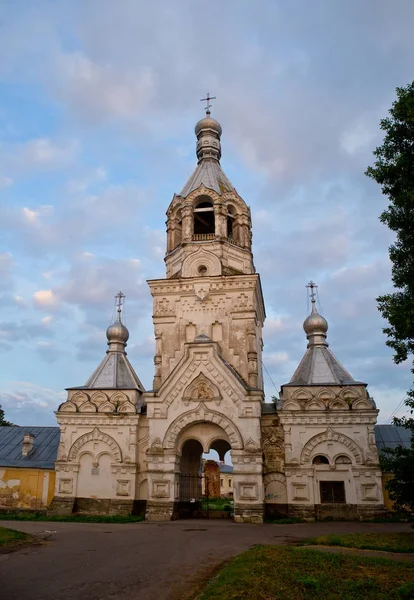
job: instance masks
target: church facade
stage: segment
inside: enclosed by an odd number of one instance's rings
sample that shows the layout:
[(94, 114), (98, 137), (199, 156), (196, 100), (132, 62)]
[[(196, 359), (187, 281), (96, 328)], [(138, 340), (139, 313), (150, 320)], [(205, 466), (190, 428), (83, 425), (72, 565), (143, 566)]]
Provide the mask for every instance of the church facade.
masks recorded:
[(309, 346), (290, 382), (282, 386), (278, 403), (264, 403), (262, 364), (262, 329), (266, 318), (260, 278), (253, 264), (251, 211), (221, 169), (221, 125), (208, 114), (196, 124), (198, 165), (181, 192), (174, 197), (167, 211), (166, 278), (148, 282), (153, 299), (153, 318), (156, 347), (154, 360), (155, 370), (152, 389), (146, 391), (125, 354), (129, 333), (122, 321), (122, 298), (119, 294), (117, 319), (107, 330), (108, 348), (105, 358), (84, 386), (68, 389), (68, 397), (56, 413), (60, 431), (60, 443), (56, 465), (56, 486), (50, 512), (65, 514), (80, 512), (128, 513), (141, 511), (148, 520), (159, 521), (177, 518), (193, 484), (199, 476), (202, 454), (216, 449), (221, 459), (230, 450), (233, 470), (234, 521), (261, 523), (266, 513), (270, 516), (290, 515), (309, 519), (341, 516), (359, 519), (383, 511), (382, 487), (374, 431), (378, 411), (363, 382), (355, 382), (331, 352), (326, 341), (327, 321), (318, 313), (312, 296), (312, 312), (303, 323)]

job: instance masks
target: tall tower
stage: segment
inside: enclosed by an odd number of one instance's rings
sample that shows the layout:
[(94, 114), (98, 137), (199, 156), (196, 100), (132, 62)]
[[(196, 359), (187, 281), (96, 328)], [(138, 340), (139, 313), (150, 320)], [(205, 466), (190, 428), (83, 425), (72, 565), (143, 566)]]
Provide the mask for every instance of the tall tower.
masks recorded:
[[(255, 271), (251, 246), (251, 218), (249, 209), (220, 167), (222, 126), (211, 116), (207, 107), (207, 114), (195, 126), (197, 166), (180, 193), (174, 197), (167, 211), (166, 279), (148, 281), (154, 301), (153, 318), (156, 343), (154, 390), (145, 394), (148, 410), (149, 433), (148, 476), (149, 491), (147, 518), (159, 519), (170, 518), (180, 504), (180, 478), (190, 462), (184, 457), (183, 440), (198, 440), (201, 450), (206, 452), (211, 448), (231, 449), (234, 469), (235, 520), (261, 520), (263, 497), (261, 478), (260, 425), (261, 405), (263, 401), (262, 352), (262, 331), (265, 315), (260, 279)], [(191, 469), (197, 470), (196, 458)]]

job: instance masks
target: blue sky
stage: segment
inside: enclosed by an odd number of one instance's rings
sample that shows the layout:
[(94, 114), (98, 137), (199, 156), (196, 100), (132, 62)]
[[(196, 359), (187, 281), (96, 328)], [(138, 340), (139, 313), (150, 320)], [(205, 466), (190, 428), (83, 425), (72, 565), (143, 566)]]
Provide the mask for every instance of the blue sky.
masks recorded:
[[(386, 345), (375, 297), (392, 289), (387, 249), (393, 237), (377, 218), (387, 204), (377, 185), (363, 175), (381, 138), (379, 122), (395, 98), (395, 88), (412, 81), (414, 5), (411, 0), (355, 0), (235, 1), (220, 2), (112, 0), (6, 1), (0, 2), (0, 366), (0, 401), (9, 419), (18, 424), (55, 425), (54, 411), (65, 396), (64, 388), (83, 384), (106, 352), (105, 331), (113, 315), (114, 296), (120, 288), (127, 295), (126, 319), (130, 332), (128, 355), (145, 386), (151, 388), (153, 371), (151, 299), (145, 279), (164, 277), (165, 212), (174, 193), (180, 191), (196, 165), (194, 126), (203, 113), (200, 101), (207, 91), (217, 96), (212, 113), (223, 125), (221, 165), (252, 211), (255, 265), (261, 275), (268, 316), (264, 333), (264, 363), (277, 389), (291, 377), (307, 346), (301, 323), (307, 315), (306, 284), (311, 278), (318, 282), (321, 310), (329, 323), (328, 341), (332, 350), (356, 380), (367, 381), (385, 422), (411, 383), (409, 364), (396, 366)], [(267, 375), (267, 398), (276, 391)]]

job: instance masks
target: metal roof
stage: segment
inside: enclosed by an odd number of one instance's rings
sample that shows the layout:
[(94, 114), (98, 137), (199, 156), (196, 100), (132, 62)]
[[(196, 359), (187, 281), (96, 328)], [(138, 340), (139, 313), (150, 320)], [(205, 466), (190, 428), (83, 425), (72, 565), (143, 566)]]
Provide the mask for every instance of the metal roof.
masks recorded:
[(386, 448), (395, 448), (400, 445), (407, 448), (411, 447), (411, 431), (405, 427), (393, 425), (380, 425), (375, 425), (375, 437), (378, 450), (380, 451)]
[(82, 388), (87, 389), (137, 389), (142, 392), (145, 391), (143, 386), (128, 359), (125, 352), (108, 352), (103, 360)]
[[(57, 458), (58, 447), (60, 438), (60, 432), (59, 427), (40, 427), (0, 426), (0, 467), (40, 468), (41, 469), (54, 469), (54, 463)], [(35, 436), (33, 449), (28, 456), (22, 456), (23, 437), (28, 434)]]
[(323, 385), (327, 384), (342, 385), (365, 385), (364, 383), (355, 381), (352, 377), (340, 363), (326, 345), (312, 345), (307, 350), (288, 385)]
[(219, 464), (219, 467), (220, 473), (233, 473), (233, 465)]
[(235, 188), (224, 173), (218, 161), (213, 159), (203, 159), (197, 166), (195, 170), (181, 191), (180, 196), (185, 197), (189, 195), (193, 191), (199, 188), (203, 183), (206, 188), (214, 190), (217, 194), (221, 195), (226, 192), (231, 191)]

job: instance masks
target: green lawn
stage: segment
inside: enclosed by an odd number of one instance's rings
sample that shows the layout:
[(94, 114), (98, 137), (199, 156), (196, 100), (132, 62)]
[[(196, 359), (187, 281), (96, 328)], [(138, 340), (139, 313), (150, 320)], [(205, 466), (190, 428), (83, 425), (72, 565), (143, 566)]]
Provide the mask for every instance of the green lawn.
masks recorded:
[(32, 537), (30, 535), (11, 529), (0, 527), (0, 549), (5, 548), (9, 548), (20, 545), (23, 543), (30, 542), (32, 541)]
[(203, 497), (202, 502), (202, 506), (203, 510), (220, 511), (225, 511), (232, 512), (234, 509), (234, 500), (227, 498), (209, 498)]
[(257, 546), (235, 558), (212, 579), (197, 600), (310, 600), (389, 600), (408, 600), (414, 598), (414, 564), (388, 560), (323, 553), (316, 550), (274, 546)]
[(321, 536), (307, 540), (303, 544), (333, 546), (339, 546), (352, 548), (377, 550), (401, 553), (414, 553), (414, 532), (400, 532), (398, 533), (361, 533), (342, 535), (335, 535)]
[(67, 522), (78, 522), (101, 523), (125, 523), (140, 522), (144, 520), (144, 517), (140, 516), (128, 515), (123, 516), (119, 515), (115, 515), (111, 516), (107, 515), (81, 515), (59, 516), (48, 516), (42, 513), (31, 513), (17, 512), (15, 513), (0, 514), (0, 520), (38, 521)]

